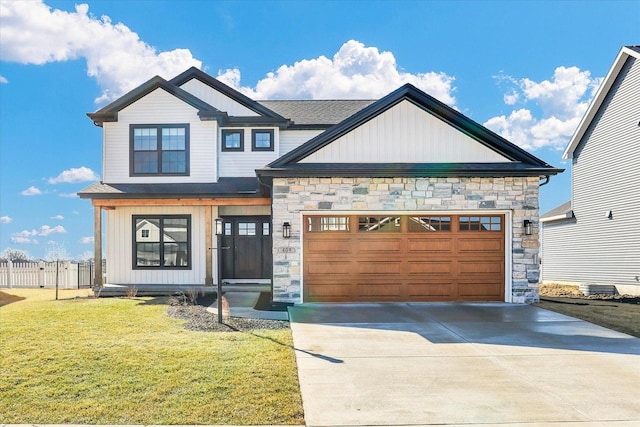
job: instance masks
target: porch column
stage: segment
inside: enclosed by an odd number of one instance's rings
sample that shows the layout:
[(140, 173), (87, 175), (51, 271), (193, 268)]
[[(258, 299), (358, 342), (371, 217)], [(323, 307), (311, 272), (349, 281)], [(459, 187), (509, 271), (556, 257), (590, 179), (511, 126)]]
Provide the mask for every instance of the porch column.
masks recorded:
[(212, 212), (213, 210), (211, 205), (207, 205), (209, 206), (205, 206), (205, 228), (206, 250), (206, 267), (205, 286), (213, 286), (213, 250), (212, 246), (213, 242), (212, 238), (213, 234), (212, 225)]
[(100, 206), (94, 206), (94, 256), (95, 270), (94, 287), (99, 288), (103, 287), (102, 254), (102, 210)]

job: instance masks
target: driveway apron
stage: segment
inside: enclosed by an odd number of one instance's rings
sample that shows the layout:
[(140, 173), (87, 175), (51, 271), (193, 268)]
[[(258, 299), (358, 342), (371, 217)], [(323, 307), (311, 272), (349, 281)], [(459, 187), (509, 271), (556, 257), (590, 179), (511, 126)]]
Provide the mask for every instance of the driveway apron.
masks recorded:
[(499, 303), (384, 303), (380, 304), (306, 304), (289, 308), (306, 422), (308, 426), (328, 426), (446, 424), (575, 423), (589, 425), (607, 425), (618, 421), (625, 425), (640, 424), (640, 340), (573, 318), (531, 306)]

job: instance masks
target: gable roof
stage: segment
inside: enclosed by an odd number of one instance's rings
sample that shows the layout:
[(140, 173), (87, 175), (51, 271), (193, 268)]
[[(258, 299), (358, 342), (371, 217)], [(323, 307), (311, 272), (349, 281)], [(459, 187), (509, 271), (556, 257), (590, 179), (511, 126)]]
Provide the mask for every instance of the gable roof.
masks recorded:
[(283, 116), (292, 120), (293, 124), (290, 128), (307, 128), (320, 129), (327, 128), (342, 121), (376, 101), (374, 100), (264, 100), (259, 102), (263, 105)]
[[(257, 171), (259, 175), (272, 176), (311, 176), (320, 174), (326, 176), (418, 176), (427, 174), (431, 176), (530, 176), (553, 175), (563, 171), (551, 166), (455, 110), (411, 85), (407, 84), (366, 107), (357, 113), (271, 163), (266, 167)], [(504, 163), (461, 163), (399, 164), (379, 163), (375, 164), (349, 163), (334, 164), (300, 163), (302, 160), (405, 100), (410, 102), (511, 161)]]
[(208, 86), (216, 90), (251, 110), (255, 112), (261, 116), (266, 117), (280, 121), (287, 121), (284, 117), (263, 105), (257, 102), (238, 91), (223, 83), (208, 74), (197, 68), (192, 67), (170, 80), (170, 83), (176, 86), (180, 86), (192, 79), (196, 79)]
[(212, 106), (189, 93), (165, 80), (162, 77), (156, 76), (104, 107), (93, 113), (87, 113), (87, 116), (92, 119), (95, 125), (100, 126), (105, 122), (113, 122), (118, 120), (118, 112), (159, 88), (164, 90), (175, 97), (196, 108), (201, 119), (215, 118), (223, 113)]
[(640, 59), (640, 46), (623, 46), (619, 52), (613, 64), (589, 106), (565, 150), (563, 154), (563, 159), (569, 159), (573, 158), (573, 154), (600, 108), (606, 98), (618, 75), (629, 57)]

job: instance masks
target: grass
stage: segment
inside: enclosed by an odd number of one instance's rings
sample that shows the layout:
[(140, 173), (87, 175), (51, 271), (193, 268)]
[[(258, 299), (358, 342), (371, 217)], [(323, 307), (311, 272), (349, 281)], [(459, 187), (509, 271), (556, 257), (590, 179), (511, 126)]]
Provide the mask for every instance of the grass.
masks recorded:
[(539, 307), (571, 316), (614, 330), (640, 338), (640, 304), (626, 302), (622, 299), (592, 299), (583, 297), (577, 286), (559, 285), (542, 285), (541, 290), (541, 302), (535, 305)]
[(290, 329), (230, 333), (193, 332), (183, 329), (183, 321), (170, 318), (165, 314), (166, 302), (165, 298), (89, 298), (86, 291), (60, 291), (61, 300), (56, 301), (52, 289), (3, 289), (0, 295), (0, 423), (49, 424), (304, 424), (303, 413)]

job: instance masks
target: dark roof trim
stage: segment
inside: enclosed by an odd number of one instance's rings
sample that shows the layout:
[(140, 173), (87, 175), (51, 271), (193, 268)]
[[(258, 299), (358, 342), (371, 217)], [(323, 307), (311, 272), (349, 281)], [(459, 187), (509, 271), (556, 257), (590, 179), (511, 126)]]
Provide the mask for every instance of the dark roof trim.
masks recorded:
[(236, 178), (220, 178), (217, 183), (178, 183), (156, 184), (115, 184), (95, 183), (78, 193), (79, 197), (85, 199), (131, 199), (144, 198), (153, 199), (176, 198), (182, 199), (214, 197), (219, 198), (260, 198), (269, 196), (269, 189), (262, 186), (256, 177), (240, 177)]
[(420, 90), (410, 84), (406, 84), (398, 89), (357, 113), (271, 163), (267, 166), (274, 168), (284, 168), (289, 167), (329, 144), (344, 135), (386, 111), (404, 100), (408, 100), (429, 113), (442, 120), (484, 145), (513, 161), (519, 161), (545, 168), (554, 168), (546, 163), (469, 118)]
[(507, 162), (503, 163), (426, 163), (419, 164), (397, 163), (346, 163), (342, 164), (330, 163), (309, 163), (288, 165), (282, 168), (270, 167), (256, 170), (256, 174), (260, 177), (537, 177), (545, 175), (555, 175), (565, 170), (549, 167), (532, 165), (519, 162)]
[(100, 126), (105, 122), (114, 122), (118, 120), (118, 112), (128, 106), (132, 104), (153, 91), (160, 88), (195, 108), (198, 109), (198, 115), (202, 120), (211, 119), (218, 119), (223, 113), (212, 106), (189, 93), (158, 76), (156, 76), (121, 97), (115, 101), (100, 109), (94, 113), (87, 113), (87, 116), (92, 119), (95, 125)]
[(295, 123), (291, 125), (286, 129), (295, 130), (324, 130), (328, 129), (334, 125), (332, 124), (295, 124)]
[(286, 121), (285, 118), (236, 90), (219, 81), (196, 67), (192, 67), (169, 81), (172, 85), (180, 86), (194, 78), (211, 87), (262, 116), (269, 117), (278, 121)]

